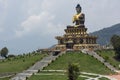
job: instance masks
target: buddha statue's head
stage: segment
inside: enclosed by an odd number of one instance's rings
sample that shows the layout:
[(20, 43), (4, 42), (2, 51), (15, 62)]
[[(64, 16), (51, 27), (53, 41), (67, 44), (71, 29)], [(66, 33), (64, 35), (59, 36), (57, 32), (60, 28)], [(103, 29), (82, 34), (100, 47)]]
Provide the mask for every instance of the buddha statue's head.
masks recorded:
[(81, 13), (81, 7), (79, 3), (76, 7), (76, 10), (77, 14)]

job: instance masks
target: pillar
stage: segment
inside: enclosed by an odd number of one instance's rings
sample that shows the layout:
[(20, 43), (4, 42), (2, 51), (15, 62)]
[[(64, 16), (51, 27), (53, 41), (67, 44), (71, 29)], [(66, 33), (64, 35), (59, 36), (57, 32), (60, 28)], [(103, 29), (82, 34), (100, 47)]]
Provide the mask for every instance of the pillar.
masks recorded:
[(61, 40), (58, 40), (58, 44), (61, 44), (60, 41)]
[(83, 40), (83, 44), (86, 44), (88, 42), (86, 40), (88, 39), (84, 38)]

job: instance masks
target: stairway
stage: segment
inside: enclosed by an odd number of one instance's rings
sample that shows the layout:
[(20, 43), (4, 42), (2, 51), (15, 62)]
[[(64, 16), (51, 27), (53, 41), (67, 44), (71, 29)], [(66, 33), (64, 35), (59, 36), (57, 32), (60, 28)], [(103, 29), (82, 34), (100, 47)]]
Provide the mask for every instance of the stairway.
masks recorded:
[(52, 54), (48, 56), (43, 58), (42, 60), (37, 62), (32, 66), (28, 69), (22, 72), (17, 74), (12, 78), (9, 80), (26, 80), (26, 78), (32, 76), (33, 74), (38, 72), (38, 70), (41, 70), (45, 67), (49, 65), (47, 64), (49, 64), (53, 61), (55, 60), (60, 56), (66, 53), (64, 52), (59, 53), (57, 56), (53, 56)]

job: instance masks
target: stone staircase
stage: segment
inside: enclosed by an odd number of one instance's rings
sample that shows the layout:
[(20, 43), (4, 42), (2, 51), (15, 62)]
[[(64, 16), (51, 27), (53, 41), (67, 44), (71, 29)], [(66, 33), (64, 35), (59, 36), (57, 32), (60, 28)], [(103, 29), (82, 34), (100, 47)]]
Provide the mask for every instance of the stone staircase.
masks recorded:
[(83, 53), (87, 54), (92, 56), (104, 64), (106, 67), (115, 72), (118, 72), (118, 70), (112, 66), (109, 62), (106, 62), (104, 58), (98, 55), (96, 52), (92, 51), (85, 49), (87, 50), (82, 50)]
[(9, 80), (26, 80), (26, 78), (31, 76), (35, 73), (36, 73), (40, 70), (41, 70), (45, 67), (49, 65), (47, 64), (49, 64), (53, 61), (55, 60), (60, 56), (66, 53), (64, 52), (59, 53), (57, 56), (53, 56), (51, 52), (51, 55), (48, 56), (43, 58), (41, 61), (39, 61), (32, 66), (28, 69), (22, 72), (17, 74), (12, 78)]

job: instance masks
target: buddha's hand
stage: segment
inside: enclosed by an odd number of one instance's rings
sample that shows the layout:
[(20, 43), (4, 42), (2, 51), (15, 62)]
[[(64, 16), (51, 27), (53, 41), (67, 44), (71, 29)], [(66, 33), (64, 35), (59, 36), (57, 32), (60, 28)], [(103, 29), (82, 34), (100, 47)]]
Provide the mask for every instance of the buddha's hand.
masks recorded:
[(73, 24), (76, 20), (76, 16), (73, 16)]

